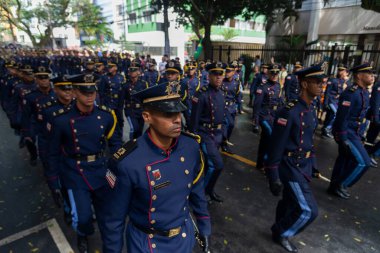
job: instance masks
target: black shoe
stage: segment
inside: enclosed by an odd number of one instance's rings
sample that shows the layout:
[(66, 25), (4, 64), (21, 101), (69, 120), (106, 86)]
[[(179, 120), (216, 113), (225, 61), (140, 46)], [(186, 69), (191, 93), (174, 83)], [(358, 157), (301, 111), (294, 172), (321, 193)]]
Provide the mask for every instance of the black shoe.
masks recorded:
[(225, 144), (221, 146), (222, 151), (230, 154), (234, 154), (230, 148), (229, 148), (228, 144)]
[(332, 187), (330, 186), (327, 190), (328, 193), (335, 196), (345, 199), (347, 199), (351, 196), (350, 195), (346, 189), (342, 187)]
[(206, 195), (208, 195), (210, 199), (210, 200), (215, 201), (221, 203), (223, 202), (223, 198), (214, 192), (211, 193)]
[(298, 250), (296, 246), (286, 237), (276, 236), (277, 235), (272, 235), (272, 237), (273, 241), (277, 243), (283, 247), (283, 248), (289, 252), (298, 252)]
[(88, 245), (88, 241), (87, 236), (79, 236), (78, 234), (77, 239), (77, 246), (80, 253), (86, 253), (90, 252), (88, 250), (89, 246)]
[(37, 159), (31, 159), (30, 161), (30, 165), (34, 167), (37, 166)]

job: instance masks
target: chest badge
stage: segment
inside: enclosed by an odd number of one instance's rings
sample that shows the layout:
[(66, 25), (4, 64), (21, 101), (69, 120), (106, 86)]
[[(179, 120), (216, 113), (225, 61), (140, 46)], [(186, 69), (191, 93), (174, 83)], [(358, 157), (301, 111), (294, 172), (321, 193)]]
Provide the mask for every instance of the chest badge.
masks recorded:
[(152, 173), (155, 180), (160, 180), (161, 178), (161, 174), (159, 169), (155, 169), (157, 170), (153, 170)]

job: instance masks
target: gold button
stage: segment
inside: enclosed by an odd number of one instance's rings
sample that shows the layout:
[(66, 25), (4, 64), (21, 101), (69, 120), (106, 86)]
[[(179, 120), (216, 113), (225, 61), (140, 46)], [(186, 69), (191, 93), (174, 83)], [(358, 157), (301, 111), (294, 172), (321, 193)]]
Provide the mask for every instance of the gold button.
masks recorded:
[(147, 166), (147, 170), (150, 171), (151, 171), (151, 166)]
[(304, 134), (304, 131), (302, 131), (302, 134)]
[(155, 236), (153, 234), (149, 234), (149, 238), (151, 239)]
[(184, 211), (186, 211), (186, 207), (184, 207)]
[(150, 220), (152, 221), (149, 223), (154, 224), (157, 222), (155, 220)]
[(97, 116), (97, 117), (100, 121), (101, 117), (101, 116)]
[(76, 150), (80, 150), (80, 147), (77, 147)]
[(105, 127), (102, 125), (99, 127), (102, 129)]
[(152, 248), (156, 248), (156, 244), (153, 243), (152, 246)]
[(188, 186), (188, 188), (191, 188), (191, 183), (189, 183)]
[(303, 140), (302, 140), (299, 142), (303, 143)]
[(188, 175), (189, 174), (189, 170), (185, 170), (185, 174)]
[(184, 162), (185, 160), (184, 156), (183, 158), (182, 156), (180, 159), (181, 162)]
[(153, 195), (152, 198), (152, 200), (156, 200), (157, 199), (157, 195)]
[(150, 184), (152, 185), (150, 186), (152, 186), (156, 185), (155, 184), (154, 180), (153, 182), (152, 180)]
[(75, 139), (75, 142), (79, 142), (79, 140), (77, 139)]
[(185, 238), (187, 236), (186, 233), (182, 233), (182, 237)]
[(80, 172), (83, 172), (83, 169), (80, 169)]
[(151, 212), (155, 212), (155, 208), (154, 207), (150, 209)]
[(189, 196), (186, 196), (186, 199), (189, 199)]
[(78, 166), (80, 163), (80, 161), (77, 161)]
[(71, 123), (74, 123), (75, 121), (76, 120), (71, 120)]
[(77, 131), (78, 130), (74, 129), (74, 133), (77, 133)]

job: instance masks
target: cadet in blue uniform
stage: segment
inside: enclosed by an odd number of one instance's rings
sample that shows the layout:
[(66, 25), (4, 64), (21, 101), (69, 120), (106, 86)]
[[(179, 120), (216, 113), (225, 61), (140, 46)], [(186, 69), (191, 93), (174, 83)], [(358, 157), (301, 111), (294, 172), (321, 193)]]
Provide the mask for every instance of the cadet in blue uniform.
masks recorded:
[(341, 64), (338, 67), (338, 74), (337, 78), (333, 78), (328, 80), (324, 98), (324, 107), (326, 111), (326, 115), (324, 123), (322, 130), (322, 136), (330, 138), (333, 138), (332, 131), (332, 127), (337, 113), (338, 107), (339, 98), (345, 88), (349, 85), (346, 84), (349, 83), (348, 78), (349, 72), (345, 66)]
[(160, 75), (157, 69), (156, 63), (152, 62), (148, 63), (147, 64), (147, 69), (144, 73), (143, 80), (144, 80), (149, 83), (149, 86), (152, 86), (158, 84), (160, 79)]
[(183, 102), (187, 107), (187, 111), (186, 109), (183, 113), (186, 121), (186, 125), (188, 125), (190, 121), (190, 117), (192, 108), (192, 98), (195, 94), (200, 88), (200, 80), (196, 74), (196, 62), (190, 61), (192, 62), (187, 63), (185, 66), (187, 70), (187, 75), (182, 81), (182, 82), (185, 87), (187, 95)]
[(234, 63), (230, 63), (227, 67), (225, 77), (222, 85), (222, 89), (225, 94), (225, 104), (226, 110), (225, 114), (226, 116), (225, 120), (224, 133), (223, 141), (221, 147), (224, 152), (233, 153), (228, 145), (231, 136), (235, 125), (235, 119), (237, 111), (237, 106), (241, 97), (240, 87), (241, 83), (238, 77), (235, 76), (235, 72), (236, 66)]
[(197, 94), (192, 99), (193, 103), (192, 108), (191, 118), (189, 126), (189, 130), (195, 134), (199, 134), (202, 138), (201, 146), (206, 158), (206, 162), (205, 191), (210, 198), (210, 200), (214, 200), (221, 203), (224, 199), (215, 192), (215, 186), (223, 168), (223, 160), (219, 150), (223, 137), (223, 128), (222, 128), (225, 116), (225, 100), (224, 93), (221, 89), (225, 73), (226, 64), (219, 62), (211, 64), (207, 65), (206, 69), (209, 74), (209, 84), (201, 88)]
[(374, 157), (379, 157), (380, 155), (380, 142), (375, 143), (378, 135), (380, 131), (380, 81), (379, 81), (375, 83), (376, 84), (372, 87), (372, 91), (370, 99), (370, 107), (368, 111), (367, 117), (370, 121), (370, 125), (366, 135), (367, 141), (367, 142), (371, 144), (375, 146), (371, 147), (367, 147), (368, 153), (372, 156), (371, 158), (371, 162), (374, 167), (377, 166), (377, 162), (374, 159)]
[(271, 137), (268, 158), (265, 164), (265, 168), (269, 182), (270, 188), (273, 195), (279, 196), (283, 188), (283, 195), (277, 206), (275, 223), (272, 227), (272, 237), (274, 241), (290, 252), (297, 252), (297, 249), (288, 238), (297, 234), (307, 227), (317, 216), (318, 212), (317, 204), (309, 185), (312, 175), (312, 170), (315, 161), (314, 154), (313, 135), (318, 123), (315, 109), (313, 105), (313, 101), (322, 91), (322, 79), (324, 76), (324, 71), (321, 64), (307, 68), (295, 73), (298, 77), (301, 90), (300, 97), (296, 100), (288, 102), (286, 106), (279, 111), (274, 123), (273, 131)]
[(256, 89), (256, 95), (253, 106), (253, 115), (258, 115), (258, 120), (262, 130), (261, 132), (257, 158), (257, 163), (256, 168), (262, 170), (264, 166), (264, 162), (268, 156), (270, 143), (269, 140), (272, 133), (274, 120), (277, 111), (281, 108), (283, 104), (283, 100), (281, 96), (281, 87), (278, 81), (278, 77), (280, 70), (278, 65), (271, 65), (268, 70), (268, 78), (266, 83)]
[[(72, 83), (67, 81), (66, 76), (59, 76), (50, 80), (54, 86), (54, 91), (56, 96), (56, 100), (50, 101), (46, 103), (42, 106), (41, 114), (43, 118), (43, 125), (44, 127), (41, 134), (46, 141), (47, 145), (50, 139), (50, 132), (53, 120), (56, 115), (57, 114), (66, 110), (69, 110), (73, 104), (73, 100)], [(63, 205), (64, 217), (67, 224), (71, 224), (71, 214), (70, 199), (69, 201), (67, 190), (61, 182), (61, 187), (60, 191), (57, 195), (55, 189), (50, 189), (52, 190), (53, 198), (57, 206), (60, 207)], [(49, 175), (48, 164), (44, 167), (45, 169), (44, 174), (48, 179)]]
[(118, 124), (116, 130), (119, 136), (122, 136), (122, 132), (124, 124), (123, 112), (124, 100), (124, 87), (125, 79), (122, 75), (117, 72), (118, 68), (115, 62), (108, 62), (108, 73), (102, 76), (99, 82), (99, 94), (100, 104), (105, 106), (113, 110), (117, 117)]
[(145, 89), (149, 87), (149, 83), (141, 79), (141, 74), (140, 70), (141, 66), (138, 62), (133, 61), (129, 68), (128, 74), (128, 78), (124, 87), (124, 93), (123, 97), (125, 100), (124, 112), (128, 123), (130, 128), (130, 132), (129, 137), (130, 140), (134, 139), (142, 135), (143, 130), (144, 126), (144, 121), (142, 117), (142, 104), (140, 100), (136, 97), (132, 96), (133, 94)]
[(286, 101), (291, 101), (289, 100), (297, 99), (299, 95), (300, 89), (298, 79), (296, 75), (294, 75), (294, 73), (301, 70), (303, 66), (302, 65), (300, 62), (296, 62), (294, 66), (293, 74), (288, 75), (285, 80), (284, 87), (284, 92)]
[(347, 189), (355, 184), (367, 170), (371, 164), (371, 160), (367, 152), (362, 143), (364, 136), (364, 131), (363, 124), (365, 124), (367, 111), (369, 106), (369, 93), (367, 89), (374, 81), (374, 76), (372, 71), (372, 67), (368, 64), (363, 64), (350, 69), (354, 77), (354, 81), (353, 85), (345, 90), (340, 96), (337, 114), (333, 127), (333, 131), (334, 137), (339, 146), (339, 154), (335, 162), (330, 185), (328, 189), (328, 193), (335, 195), (341, 198), (348, 199), (350, 195)]
[[(208, 79), (208, 73), (205, 67), (206, 67), (206, 63), (204, 61), (200, 61), (199, 64), (199, 70), (200, 74), (201, 86), (202, 87), (208, 84), (209, 80)], [(209, 64), (212, 62), (207, 63)]]
[[(250, 97), (251, 95), (250, 101), (251, 99), (253, 104), (255, 99), (255, 98), (258, 87), (265, 85), (267, 81), (268, 77), (268, 69), (269, 65), (265, 64), (262, 64), (261, 67), (261, 72), (258, 74), (257, 74), (252, 83), (250, 87)], [(253, 121), (252, 120), (253, 127), (253, 131), (254, 133), (258, 133), (259, 131), (259, 115), (254, 113), (253, 113), (252, 117)]]
[(92, 221), (93, 214), (91, 206), (93, 203), (97, 219), (102, 219), (102, 214), (98, 212), (102, 206), (107, 206), (107, 201), (106, 192), (110, 189), (105, 178), (108, 170), (108, 164), (106, 154), (106, 143), (112, 153), (116, 152), (121, 146), (121, 137), (114, 131), (117, 124), (117, 119), (114, 111), (104, 106), (95, 106), (94, 103), (96, 96), (96, 87), (93, 75), (80, 75), (67, 80), (73, 82), (74, 94), (76, 101), (74, 105), (69, 109), (59, 110), (55, 112), (56, 115), (53, 120), (50, 132), (49, 151), (49, 165), (46, 174), (50, 188), (58, 195), (61, 183), (68, 189), (68, 194), (72, 210), (72, 225), (77, 233), (78, 237), (77, 245), (80, 253), (88, 252), (88, 245), (87, 236), (94, 233), (93, 220)]
[(123, 247), (126, 216), (129, 217), (126, 233), (127, 251), (135, 253), (174, 252), (191, 253), (195, 244), (193, 219), (190, 215), (190, 210), (193, 211), (199, 232), (199, 238), (202, 243), (204, 252), (209, 252), (209, 237), (211, 233), (211, 227), (203, 183), (203, 159), (199, 145), (199, 137), (185, 133), (181, 133), (181, 111), (186, 109), (178, 93), (180, 89), (178, 82), (170, 82), (151, 87), (134, 95), (142, 101), (144, 109), (143, 113), (144, 121), (150, 126), (142, 137), (125, 143), (122, 148), (112, 156), (118, 161), (118, 167), (114, 174), (109, 173), (107, 180), (113, 189), (108, 197), (108, 201), (104, 211), (104, 218), (100, 224), (102, 233), (104, 253), (121, 253)]
[(46, 141), (41, 134), (43, 130), (43, 118), (41, 113), (42, 107), (47, 102), (55, 99), (55, 95), (53, 89), (51, 88), (49, 76), (51, 74), (50, 70), (43, 66), (39, 66), (34, 72), (35, 80), (37, 86), (36, 89), (27, 94), (24, 99), (22, 108), (21, 127), (21, 135), (25, 142), (25, 144), (31, 156), (30, 161), (31, 165), (34, 166), (37, 164), (37, 150), (35, 146), (36, 138), (37, 137), (38, 150), (38, 154), (44, 166), (46, 165), (47, 150)]

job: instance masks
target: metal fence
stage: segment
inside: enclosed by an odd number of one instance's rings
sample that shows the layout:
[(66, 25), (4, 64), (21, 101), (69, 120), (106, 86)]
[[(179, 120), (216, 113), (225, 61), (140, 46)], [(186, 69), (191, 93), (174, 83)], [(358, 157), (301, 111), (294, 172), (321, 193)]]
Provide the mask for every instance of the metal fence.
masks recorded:
[(292, 65), (296, 61), (300, 61), (306, 66), (307, 66), (324, 61), (328, 63), (327, 75), (336, 75), (338, 64), (343, 63), (351, 67), (366, 62), (370, 62), (378, 74), (380, 71), (380, 49), (375, 47), (374, 45), (368, 45), (364, 47), (360, 47), (357, 45), (340, 45), (336, 44), (331, 46), (320, 46), (314, 45), (300, 49), (296, 49), (287, 47), (271, 47), (255, 44), (257, 45), (246, 45), (238, 47), (229, 45), (221, 45), (213, 46), (212, 51), (212, 59), (226, 62), (230, 62), (237, 59), (243, 55), (248, 55), (254, 58), (255, 56), (259, 55), (262, 61), (262, 62), (269, 63), (273, 62)]

